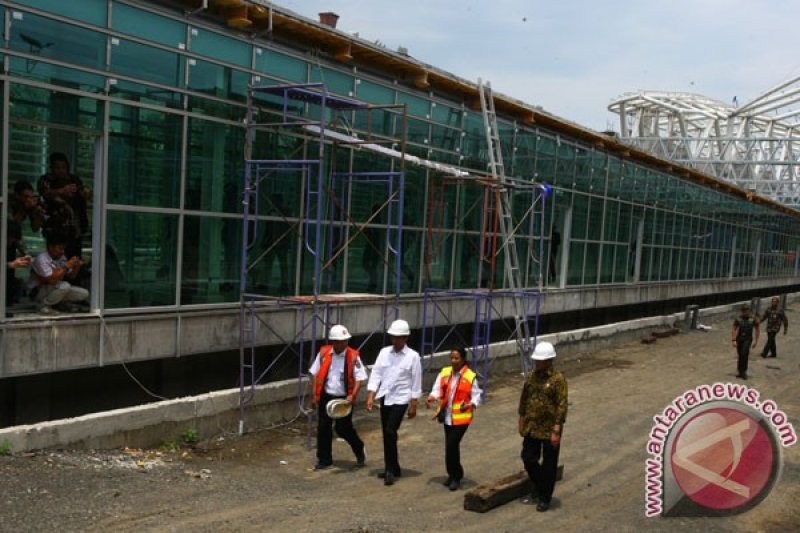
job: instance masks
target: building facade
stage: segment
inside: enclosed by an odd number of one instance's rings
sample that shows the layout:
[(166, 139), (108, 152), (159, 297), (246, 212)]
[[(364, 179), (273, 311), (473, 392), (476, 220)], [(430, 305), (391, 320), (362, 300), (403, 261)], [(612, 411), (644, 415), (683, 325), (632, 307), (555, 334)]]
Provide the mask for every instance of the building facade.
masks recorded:
[[(358, 134), (368, 129), (388, 137), (404, 137), (407, 154), (485, 176), (488, 152), (476, 85), (408, 57), (287, 12), (251, 5), (242, 24), (238, 2), (182, 2), (131, 0), (0, 0), (3, 24), (2, 120), (2, 213), (5, 222), (14, 185), (20, 179), (35, 183), (47, 170), (49, 153), (64, 152), (74, 171), (91, 189), (89, 234), (84, 239), (84, 259), (91, 264), (90, 295), (93, 334), (78, 340), (99, 345), (100, 360), (93, 355), (61, 366), (11, 364), (23, 328), (36, 328), (40, 318), (30, 309), (5, 308), (3, 377), (107, 364), (102, 354), (113, 334), (107, 325), (163, 312), (179, 321), (193, 313), (236, 309), (239, 301), (246, 103), (249, 86), (322, 82), (329, 92), (374, 104), (405, 104), (408, 116), (407, 127), (391, 111), (333, 126)], [(685, 294), (791, 286), (797, 282), (800, 215), (797, 211), (620, 144), (614, 139), (563, 121), (537, 108), (501, 95), (497, 108), (507, 176), (553, 187), (542, 222), (517, 243), (532, 250), (542, 235), (544, 257), (528, 254), (527, 283), (551, 292), (680, 285)], [(441, 176), (429, 167), (406, 163), (403, 273), (399, 292), (412, 298), (427, 288), (478, 288), (482, 185), (468, 178), (446, 183), (438, 203), (432, 201)], [(300, 180), (276, 179), (268, 183), (260, 219), (273, 229), (260, 237), (262, 250), (277, 242), (249, 278), (256, 290), (272, 295), (309, 294), (311, 261), (303, 245), (303, 192)], [(352, 189), (347, 216), (368, 229), (352, 240), (324, 283), (325, 293), (393, 292), (391, 262), (370, 260), (369, 235), (379, 242), (388, 226), (372, 216), (374, 205), (384, 200), (380, 190)], [(315, 152), (315, 136), (275, 132), (255, 138), (253, 158), (288, 159)], [(397, 170), (397, 160), (347, 146), (330, 151), (326, 164), (342, 172)], [(131, 340), (128, 356), (143, 359), (202, 352), (204, 347), (186, 342), (180, 327), (170, 324), (173, 343), (162, 350), (138, 349)], [(44, 249), (42, 236), (26, 224), (22, 235), (31, 253)], [(314, 105), (298, 104), (297, 114), (314, 115)], [(40, 356), (49, 357), (58, 349), (48, 344)], [(28, 272), (3, 271), (24, 279)], [(501, 267), (495, 285), (504, 286)], [(263, 103), (267, 116), (275, 104)]]

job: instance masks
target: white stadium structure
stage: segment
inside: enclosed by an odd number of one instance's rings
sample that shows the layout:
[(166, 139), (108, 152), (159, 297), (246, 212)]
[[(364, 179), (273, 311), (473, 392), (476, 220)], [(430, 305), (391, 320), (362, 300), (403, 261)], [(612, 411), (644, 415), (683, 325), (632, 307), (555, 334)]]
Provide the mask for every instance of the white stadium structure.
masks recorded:
[(619, 116), (620, 135), (624, 141), (639, 149), (723, 179), (756, 194), (768, 197), (792, 207), (800, 208), (800, 93), (800, 76), (789, 80), (765, 92), (749, 102), (739, 105), (735, 97), (729, 105), (698, 94), (675, 92), (645, 91), (624, 94), (610, 103), (609, 110)]

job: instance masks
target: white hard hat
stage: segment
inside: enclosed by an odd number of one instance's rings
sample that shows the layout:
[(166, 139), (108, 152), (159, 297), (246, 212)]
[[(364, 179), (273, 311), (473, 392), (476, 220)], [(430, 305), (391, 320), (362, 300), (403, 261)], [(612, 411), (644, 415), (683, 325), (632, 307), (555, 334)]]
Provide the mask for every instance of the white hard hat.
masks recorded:
[(334, 325), (330, 330), (328, 338), (332, 341), (348, 340), (352, 337), (346, 328), (342, 325)]
[(333, 419), (339, 419), (348, 416), (352, 411), (352, 404), (343, 399), (332, 399), (326, 405), (326, 411), (329, 417)]
[(404, 320), (399, 319), (392, 322), (392, 323), (387, 332), (390, 336), (410, 336), (410, 331), (409, 324)]
[(541, 342), (536, 345), (532, 358), (532, 359), (536, 361), (540, 361), (552, 359), (556, 357), (556, 352), (553, 345), (548, 342)]

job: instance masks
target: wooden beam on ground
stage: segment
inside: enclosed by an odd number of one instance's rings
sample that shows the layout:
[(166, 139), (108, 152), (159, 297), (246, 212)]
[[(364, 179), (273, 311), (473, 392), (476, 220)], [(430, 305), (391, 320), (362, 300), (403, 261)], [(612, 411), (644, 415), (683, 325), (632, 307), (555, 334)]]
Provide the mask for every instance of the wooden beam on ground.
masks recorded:
[[(481, 485), (465, 493), (464, 500), (464, 509), (482, 513), (531, 493), (532, 487), (529, 477), (525, 471), (521, 471), (515, 474), (504, 477), (487, 484)], [(560, 481), (563, 476), (564, 465), (559, 465), (557, 469), (556, 481)]]

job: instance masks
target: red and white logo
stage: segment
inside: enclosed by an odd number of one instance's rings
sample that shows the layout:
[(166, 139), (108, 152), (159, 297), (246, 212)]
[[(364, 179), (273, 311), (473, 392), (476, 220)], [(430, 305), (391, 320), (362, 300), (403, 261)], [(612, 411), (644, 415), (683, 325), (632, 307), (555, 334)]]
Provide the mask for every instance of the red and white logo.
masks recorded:
[(672, 444), (671, 455), (673, 477), (683, 493), (694, 502), (708, 509), (733, 511), (759, 499), (774, 474), (777, 450), (769, 432), (757, 419), (737, 408), (715, 407), (704, 411), (690, 418), (680, 429)]

